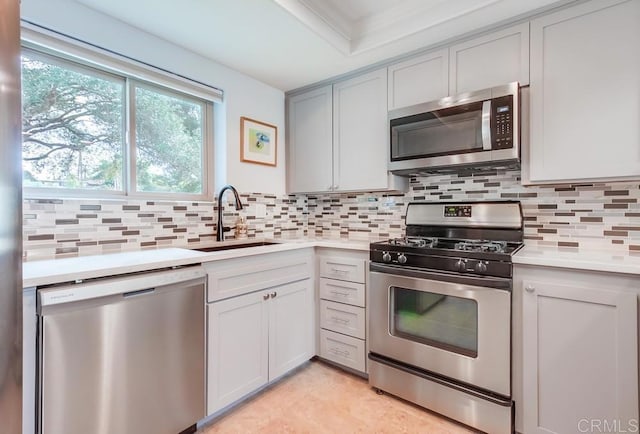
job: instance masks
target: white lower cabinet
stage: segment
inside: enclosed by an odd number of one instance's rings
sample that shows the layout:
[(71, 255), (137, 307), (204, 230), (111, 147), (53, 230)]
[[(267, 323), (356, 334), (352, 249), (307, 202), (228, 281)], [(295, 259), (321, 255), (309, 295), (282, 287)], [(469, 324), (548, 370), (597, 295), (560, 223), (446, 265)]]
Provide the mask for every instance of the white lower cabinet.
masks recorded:
[[(629, 276), (603, 273), (545, 269), (537, 267), (517, 267), (515, 274), (515, 290), (514, 301), (522, 303), (514, 312), (517, 323), (513, 339), (523, 338), (514, 348), (514, 392), (518, 431), (530, 434), (597, 432), (629, 432), (638, 427), (638, 295), (640, 291), (640, 278)], [(612, 431), (593, 431), (606, 426), (617, 427)]]
[(310, 279), (286, 285), (269, 291), (271, 298), (269, 302), (269, 381), (277, 378), (308, 360), (314, 356), (313, 324), (312, 320), (313, 316), (314, 298), (313, 283)]
[(364, 340), (365, 338), (365, 312), (363, 308), (325, 300), (320, 300), (320, 327), (326, 329), (345, 334)]
[(320, 349), (321, 357), (352, 369), (356, 371), (365, 372), (365, 359), (366, 355), (365, 348), (365, 342), (360, 339), (323, 329), (320, 329)]
[(269, 292), (261, 291), (209, 304), (207, 309), (208, 319), (208, 366), (207, 377), (208, 383), (207, 392), (208, 414), (211, 414), (257, 389), (269, 381), (269, 320), (268, 301), (262, 298)]
[(310, 279), (301, 281), (208, 304), (208, 414), (212, 414), (230, 404), (240, 399), (313, 357), (313, 285)]
[(313, 249), (304, 249), (216, 261), (204, 265), (208, 273), (207, 304), (207, 414), (211, 415), (236, 402), (305, 362), (314, 356), (316, 338), (314, 330), (316, 312), (314, 286)]
[(321, 358), (349, 368), (360, 373), (367, 373), (366, 354), (367, 350), (366, 343), (367, 314), (366, 309), (366, 264), (367, 254), (364, 252), (321, 249), (318, 256), (319, 282), (319, 333), (318, 337), (319, 343), (318, 353)]

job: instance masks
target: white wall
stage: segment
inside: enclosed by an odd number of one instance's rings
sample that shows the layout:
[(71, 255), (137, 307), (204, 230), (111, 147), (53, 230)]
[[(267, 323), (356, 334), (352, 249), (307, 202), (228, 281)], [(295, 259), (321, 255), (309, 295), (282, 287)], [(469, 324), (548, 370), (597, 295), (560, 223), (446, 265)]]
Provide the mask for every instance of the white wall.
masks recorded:
[[(224, 90), (225, 101), (216, 114), (216, 142), (221, 150), (217, 157), (216, 166), (221, 168), (216, 175), (217, 188), (222, 182), (231, 183), (241, 192), (285, 194), (284, 97), (283, 92), (229, 68), (93, 10), (71, 0), (21, 0), (21, 15), (23, 19), (48, 28), (194, 79)], [(240, 116), (245, 116), (278, 126), (277, 167), (272, 167), (240, 162)]]

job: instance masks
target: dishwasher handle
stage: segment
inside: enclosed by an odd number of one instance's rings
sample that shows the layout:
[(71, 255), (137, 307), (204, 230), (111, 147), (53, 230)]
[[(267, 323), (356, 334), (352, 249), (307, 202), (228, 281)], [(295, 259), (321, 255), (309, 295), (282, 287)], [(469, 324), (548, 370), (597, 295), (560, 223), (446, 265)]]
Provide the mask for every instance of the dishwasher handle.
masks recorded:
[(151, 294), (151, 293), (155, 292), (155, 288), (147, 288), (149, 289), (144, 289), (131, 291), (129, 292), (123, 293), (123, 297), (126, 298), (140, 296), (147, 294)]

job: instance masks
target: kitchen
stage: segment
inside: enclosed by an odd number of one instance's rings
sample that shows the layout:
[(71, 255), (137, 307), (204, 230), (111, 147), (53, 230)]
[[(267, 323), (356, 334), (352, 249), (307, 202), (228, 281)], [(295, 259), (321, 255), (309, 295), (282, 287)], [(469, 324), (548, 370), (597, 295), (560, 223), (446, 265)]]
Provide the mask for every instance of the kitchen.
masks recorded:
[[(320, 316), (320, 306), (332, 301), (361, 320), (370, 314), (369, 242), (404, 237), (408, 203), (419, 201), (459, 203), (514, 200), (521, 203), (523, 248), (513, 256), (511, 397), (515, 402), (516, 432), (583, 432), (577, 421), (599, 419), (631, 424), (638, 419), (637, 311), (629, 296), (637, 298), (640, 242), (638, 224), (640, 157), (638, 153), (638, 36), (639, 8), (637, 0), (546, 3), (546, 9), (490, 18), (464, 30), (445, 27), (439, 41), (357, 65), (344, 65), (341, 73), (328, 73), (325, 66), (298, 68), (314, 70), (315, 78), (289, 85), (277, 82), (295, 70), (263, 77), (269, 85), (241, 73), (157, 37), (162, 22), (125, 24), (130, 19), (125, 3), (108, 7), (95, 0), (43, 2), (22, 1), (23, 34), (36, 44), (53, 38), (36, 25), (79, 39), (181, 75), (225, 93), (213, 112), (213, 142), (221, 143), (208, 158), (216, 165), (208, 198), (179, 201), (156, 197), (36, 196), (26, 191), (23, 205), (24, 267), (27, 272), (41, 260), (78, 258), (70, 271), (60, 261), (29, 277), (29, 287), (145, 270), (125, 253), (138, 250), (156, 256), (154, 268), (187, 265), (201, 254), (207, 275), (207, 318), (244, 294), (253, 294), (270, 303), (288, 299), (272, 287), (308, 282), (311, 288), (290, 289), (302, 306), (311, 291), (316, 316)], [(522, 85), (521, 168), (512, 165), (388, 176), (388, 113), (405, 107), (515, 82)], [(370, 331), (366, 325), (347, 332), (336, 331), (339, 323), (322, 327), (320, 317), (313, 323), (311, 349), (300, 336), (290, 336), (301, 350), (280, 363), (267, 361), (258, 368), (268, 383), (280, 377), (273, 367), (317, 355), (367, 375)], [(216, 235), (213, 196), (227, 182), (237, 187), (243, 210), (234, 210), (232, 193), (228, 192), (223, 214), (225, 225), (236, 226), (240, 216), (246, 219), (248, 237), (260, 240), (285, 239), (288, 243), (190, 255), (163, 248), (211, 246)], [(243, 163), (241, 117), (277, 128), (275, 165)], [(210, 382), (219, 395), (208, 393), (207, 415), (245, 397), (258, 387), (247, 383), (242, 391), (230, 384), (230, 395)], [(359, 288), (364, 299), (331, 300), (331, 288)], [(280, 5), (255, 1), (253, 14), (276, 8), (278, 20), (294, 20)], [(230, 356), (207, 364), (208, 372), (244, 362)], [(366, 50), (366, 37), (353, 58), (362, 62), (375, 47)], [(347, 353), (344, 347), (324, 347), (331, 338), (358, 350)], [(381, 119), (364, 129), (352, 128), (362, 118)], [(110, 253), (115, 263), (92, 259), (90, 255)], [(325, 40), (316, 36), (314, 49), (327, 50)], [(604, 99), (616, 101), (606, 112), (599, 107)], [(221, 336), (207, 345), (232, 345)], [(170, 23), (173, 10), (166, 10), (164, 19)], [(329, 38), (321, 25), (313, 29)], [(600, 397), (585, 398), (594, 389)], [(575, 372), (579, 361), (585, 371)], [(267, 322), (280, 317), (266, 315)], [(161, 256), (170, 251), (173, 259)]]

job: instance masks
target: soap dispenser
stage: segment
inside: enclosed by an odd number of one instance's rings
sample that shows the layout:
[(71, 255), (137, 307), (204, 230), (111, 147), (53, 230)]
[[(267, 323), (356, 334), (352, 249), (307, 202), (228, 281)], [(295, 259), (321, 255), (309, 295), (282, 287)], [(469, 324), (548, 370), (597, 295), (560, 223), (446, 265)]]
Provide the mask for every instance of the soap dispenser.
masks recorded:
[(235, 238), (238, 239), (244, 239), (248, 237), (248, 226), (244, 217), (240, 216), (239, 216), (236, 222), (235, 229)]

